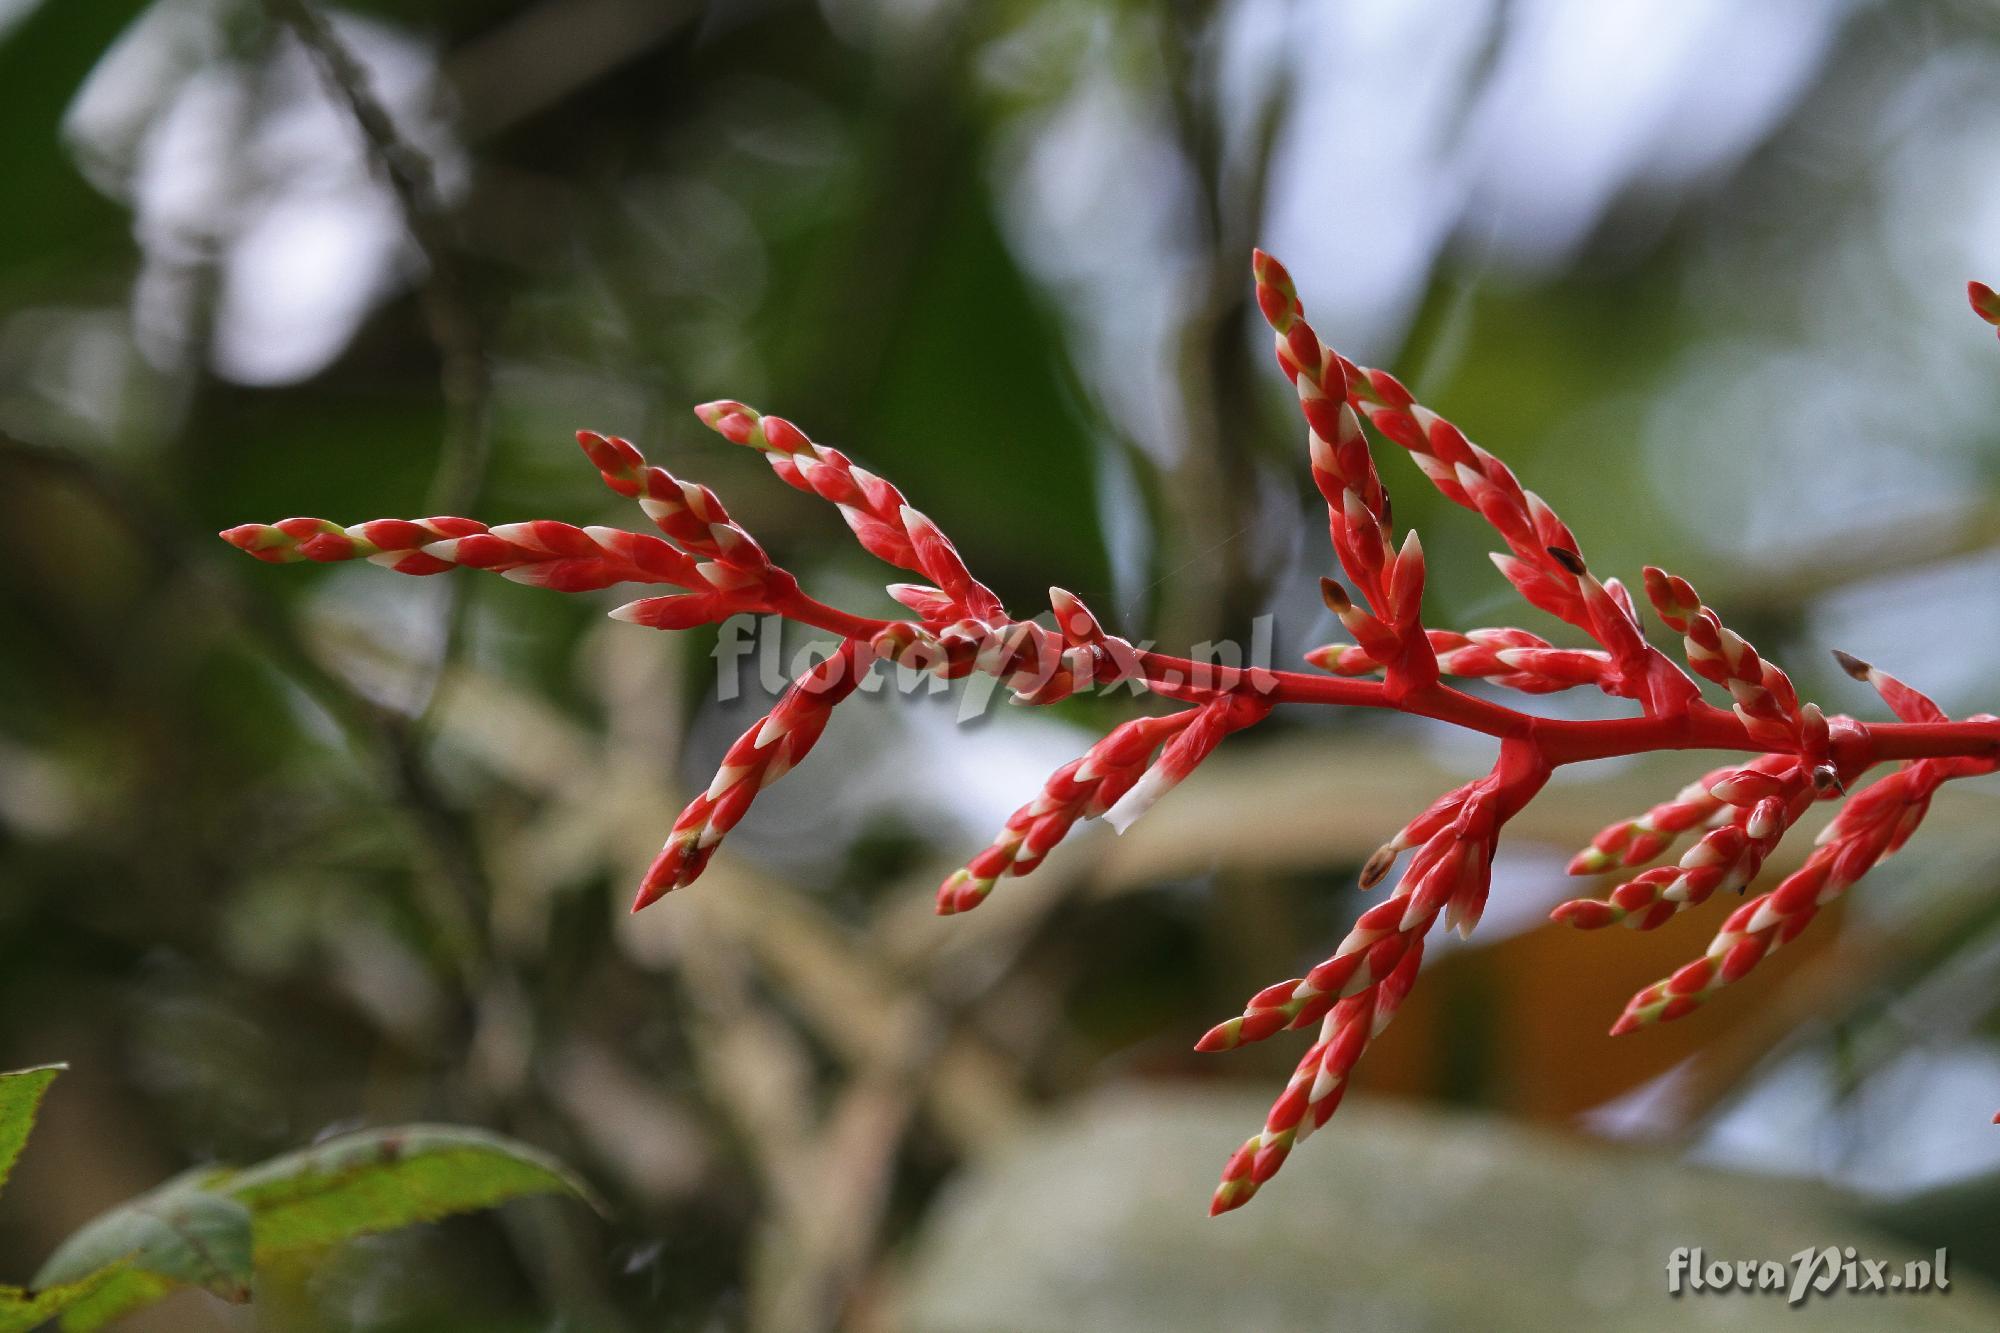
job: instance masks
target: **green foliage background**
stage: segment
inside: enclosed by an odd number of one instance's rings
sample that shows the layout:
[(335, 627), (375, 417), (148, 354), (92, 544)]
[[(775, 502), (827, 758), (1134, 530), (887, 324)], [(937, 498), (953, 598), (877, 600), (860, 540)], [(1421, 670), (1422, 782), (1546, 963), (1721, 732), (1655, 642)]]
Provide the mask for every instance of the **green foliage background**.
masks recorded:
[[(295, 45), (249, 0), (45, 0), (0, 15), (0, 1067), (70, 1061), (0, 1216), (0, 1274), (25, 1275), (89, 1215), (197, 1164), (266, 1160), (333, 1126), (431, 1120), (490, 1126), (580, 1165), (607, 1215), (531, 1205), (352, 1245), (291, 1275), (287, 1327), (627, 1327), (806, 1327), (884, 1319), (945, 1185), (1036, 1119), (1110, 1082), (1281, 1077), (1291, 1051), (1203, 1064), (1185, 1046), (1245, 994), (1318, 958), (1354, 911), (1354, 863), (1470, 754), (1370, 719), (1283, 718), (1159, 812), (1174, 829), (1089, 845), (961, 924), (928, 920), (929, 890), (1046, 772), (1135, 707), (1123, 697), (952, 728), (949, 701), (869, 701), (750, 819), (701, 888), (625, 920), (632, 875), (755, 704), (718, 705), (712, 634), (662, 638), (603, 621), (611, 596), (566, 599), (505, 583), (257, 567), (209, 535), (240, 521), (430, 513), (452, 430), (419, 255), (403, 246), (373, 268), (303, 244), (289, 259), (375, 285), (338, 346), (294, 374), (245, 373), (232, 266), (261, 210), (322, 176), (367, 193), (351, 128)], [(1311, 591), (1327, 560), (1286, 393), (1247, 305), (1249, 244), (1280, 241), (1326, 334), (1405, 378), (1550, 498), (1604, 569), (1668, 559), (1834, 708), (1870, 706), (1823, 659), (1830, 634), (1969, 710), (1990, 706), (2000, 367), (1958, 284), (2000, 273), (1998, 163), (1972, 149), (2000, 119), (2000, 26), (1989, 6), (1948, 1), (1844, 7), (1773, 116), (1687, 173), (1634, 166), (1552, 250), (1471, 194), (1415, 217), (1435, 238), (1386, 307), (1354, 303), (1392, 261), (1334, 262), (1408, 183), (1470, 181), (1494, 146), (1471, 132), (1534, 18), (1511, 5), (1457, 7), (1432, 33), (1369, 46), (1368, 6), (428, 0), (342, 6), (336, 28), (386, 71), (400, 119), (441, 162), (452, 258), (488, 371), (476, 516), (634, 524), (567, 443), (578, 426), (619, 432), (701, 481), (829, 599), (872, 609), (879, 577), (831, 515), (698, 426), (687, 406), (726, 395), (784, 414), (899, 483), (1017, 608), (1071, 587), (1130, 636), (1181, 645), (1239, 636), (1268, 613), (1287, 652), (1334, 636)], [(1548, 969), (1506, 934), (1440, 968), (1438, 1012), (1383, 1055), (1382, 1090), (1556, 1122), (1687, 1057), (1716, 1072), (1666, 1136), (1684, 1150), (1788, 1059), (1833, 1071), (1812, 1132), (1859, 1146), (1819, 1163), (1846, 1184), (1886, 1162), (1913, 1041), (1994, 1094), (1993, 879), (1959, 850), (1983, 846), (1989, 794), (1968, 796), (1856, 927), (1899, 942), (1846, 984), (1761, 1020), (1775, 987), (1647, 1052), (1590, 1048), (1524, 1092), (1525, 1029), (1567, 1018), (1509, 1010)], [(1438, 624), (1543, 623), (1500, 597), (1477, 526), (1387, 459), (1398, 519), (1424, 529)], [(1338, 175), (1321, 150), (1385, 136), (1425, 103), (1395, 65), (1454, 42), (1472, 53), (1444, 76), (1455, 106), (1392, 180)], [(1692, 776), (1665, 765), (1554, 793), (1546, 854)], [(1336, 29), (1379, 66), (1370, 107), (1337, 124), (1313, 97), (1356, 69), (1310, 55)], [(1568, 985), (1609, 996), (1652, 979), (1635, 953), (1573, 939)], [(1028, 162), (1073, 116), (1131, 135), (1042, 181)], [(1943, 976), (1965, 1000), (1908, 1031), (1896, 1006)], [(78, 121), (91, 81), (125, 99), (112, 130)], [(1924, 1244), (1962, 1214), (1918, 1207), (1890, 1222)], [(1992, 1270), (2000, 1247), (1973, 1227), (1949, 1237)], [(157, 157), (170, 113), (203, 153)], [(1237, 40), (1275, 23), (1298, 50)]]

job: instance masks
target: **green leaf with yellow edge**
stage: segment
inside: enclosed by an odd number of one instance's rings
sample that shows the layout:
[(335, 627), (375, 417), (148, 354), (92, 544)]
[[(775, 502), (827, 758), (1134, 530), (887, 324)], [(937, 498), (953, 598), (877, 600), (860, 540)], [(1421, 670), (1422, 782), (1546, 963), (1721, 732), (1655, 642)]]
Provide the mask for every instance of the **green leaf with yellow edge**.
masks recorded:
[(41, 1100), (49, 1085), (66, 1066), (51, 1065), (0, 1074), (0, 1189), (4, 1186), (33, 1126)]
[(131, 1313), (162, 1300), (183, 1285), (170, 1277), (137, 1269), (117, 1267), (101, 1270), (87, 1278), (54, 1290), (67, 1293), (61, 1305), (60, 1327), (64, 1333), (92, 1333)]
[(597, 1204), (586, 1186), (557, 1161), (523, 1144), (480, 1130), (436, 1124), (354, 1132), (272, 1160), (230, 1178), (226, 1192), (254, 1215), (254, 1252), (258, 1260), (488, 1207), (518, 1197), (556, 1192)]
[[(0, 1187), (4, 1185), (32, 1129), (43, 1096), (55, 1077), (67, 1067), (60, 1064), (0, 1073)], [(33, 1291), (0, 1284), (0, 1333), (28, 1333), (97, 1291), (108, 1275), (97, 1274), (75, 1282), (62, 1283)]]
[(63, 1313), (64, 1329), (87, 1330), (161, 1298), (179, 1286), (197, 1286), (233, 1303), (249, 1301), (252, 1277), (252, 1219), (250, 1209), (220, 1190), (230, 1179), (227, 1171), (205, 1168), (183, 1174), (159, 1188), (104, 1213), (76, 1232), (50, 1257), (34, 1280), (38, 1289), (101, 1279), (95, 1288), (74, 1301)]
[(114, 1274), (108, 1272), (93, 1275), (81, 1281), (33, 1291), (0, 1284), (0, 1333), (28, 1333), (97, 1292)]
[(321, 1249), (342, 1241), (483, 1208), (525, 1195), (561, 1193), (595, 1203), (586, 1186), (553, 1159), (527, 1146), (484, 1131), (446, 1126), (418, 1125), (344, 1135), (238, 1173), (225, 1168), (199, 1168), (96, 1218), (67, 1240), (40, 1270), (33, 1295), (0, 1288), (0, 1333), (20, 1333), (60, 1313), (64, 1330), (86, 1333), (186, 1286), (198, 1286), (234, 1303), (249, 1301), (255, 1264)]

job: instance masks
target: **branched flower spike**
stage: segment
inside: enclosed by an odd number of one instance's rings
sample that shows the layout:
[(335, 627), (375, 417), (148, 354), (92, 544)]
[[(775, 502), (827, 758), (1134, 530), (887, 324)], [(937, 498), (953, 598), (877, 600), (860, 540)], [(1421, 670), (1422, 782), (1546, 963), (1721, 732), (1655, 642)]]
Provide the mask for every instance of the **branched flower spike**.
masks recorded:
[[(725, 440), (761, 451), (783, 482), (832, 502), (866, 551), (922, 580), (887, 585), (902, 617), (859, 615), (816, 601), (731, 517), (715, 493), (650, 464), (629, 441), (584, 431), (576, 438), (611, 490), (637, 501), (660, 535), (540, 520), (489, 527), (471, 519), (378, 520), (348, 527), (306, 517), (230, 529), (224, 540), (270, 563), (368, 560), (412, 576), (470, 567), (564, 593), (635, 583), (674, 590), (621, 605), (612, 616), (655, 629), (681, 629), (744, 613), (777, 615), (834, 634), (840, 643), (728, 749), (712, 784), (683, 811), (641, 882), (634, 911), (695, 880), (760, 790), (800, 762), (877, 657), (945, 678), (989, 673), (1025, 704), (1047, 704), (1089, 687), (1129, 682), (1177, 703), (1175, 711), (1126, 722), (1054, 775), (987, 848), (942, 883), (936, 909), (947, 916), (977, 907), (1003, 879), (1031, 872), (1078, 822), (1101, 817), (1121, 830), (1188, 776), (1225, 739), (1288, 703), (1401, 710), (1496, 739), (1492, 771), (1439, 797), (1367, 861), (1360, 884), (1371, 889), (1412, 853), (1394, 891), (1363, 913), (1329, 958), (1302, 976), (1266, 987), (1198, 1044), (1216, 1052), (1317, 1023), (1319, 1032), (1260, 1131), (1229, 1157), (1211, 1211), (1243, 1205), (1339, 1106), (1360, 1055), (1380, 1035), (1414, 984), (1434, 925), (1470, 933), (1481, 915), (1500, 832), (1561, 764), (1654, 751), (1707, 749), (1739, 755), (1648, 812), (1608, 827), (1571, 862), (1571, 874), (1638, 870), (1606, 896), (1565, 902), (1553, 916), (1579, 927), (1657, 928), (1722, 891), (1742, 892), (1813, 801), (1845, 801), (1802, 868), (1729, 914), (1704, 956), (1633, 997), (1614, 1033), (1685, 1015), (1807, 927), (1819, 909), (1912, 835), (1940, 784), (2000, 767), (2000, 720), (1986, 714), (1954, 722), (1917, 690), (1847, 655), (1842, 667), (1876, 689), (1897, 721), (1864, 723), (1801, 701), (1790, 678), (1726, 625), (1685, 580), (1648, 567), (1643, 587), (1662, 623), (1680, 635), (1688, 668), (1727, 695), (1727, 709), (1707, 702), (1694, 678), (1646, 640), (1634, 601), (1620, 581), (1592, 573), (1573, 530), (1496, 458), (1420, 403), (1389, 373), (1353, 364), (1319, 339), (1283, 266), (1259, 251), (1252, 262), (1256, 298), (1305, 423), (1309, 471), (1324, 501), (1339, 579), (1322, 578), (1321, 593), (1354, 641), (1314, 649), (1305, 660), (1327, 674), (1218, 667), (1141, 649), (1110, 633), (1072, 593), (1050, 590), (1050, 625), (1014, 617), (899, 489), (781, 419), (726, 399), (695, 410)], [(1414, 531), (1398, 539), (1366, 430), (1372, 425), (1448, 499), (1485, 519), (1506, 549), (1492, 558), (1523, 599), (1591, 641), (1564, 647), (1517, 627), (1447, 630), (1423, 624), (1424, 552)], [(1634, 703), (1639, 716), (1612, 720), (1544, 719), (1444, 683), (1450, 677), (1531, 695), (1586, 686)], [(1974, 282), (1970, 301), (1982, 318), (2000, 325), (2000, 296)], [(1700, 831), (1678, 864), (1643, 870), (1682, 834)], [(1869, 769), (1892, 770), (1848, 795)]]

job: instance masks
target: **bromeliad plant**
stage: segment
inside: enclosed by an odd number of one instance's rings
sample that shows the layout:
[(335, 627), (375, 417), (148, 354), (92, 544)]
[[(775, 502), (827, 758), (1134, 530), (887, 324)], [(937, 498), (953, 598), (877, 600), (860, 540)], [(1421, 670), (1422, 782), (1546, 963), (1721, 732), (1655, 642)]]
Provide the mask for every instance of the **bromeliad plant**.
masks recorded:
[[(307, 517), (225, 531), (231, 544), (269, 563), (365, 559), (414, 576), (466, 566), (567, 593), (636, 582), (679, 589), (621, 605), (612, 616), (656, 629), (684, 629), (742, 613), (773, 614), (838, 635), (840, 645), (730, 747), (711, 785), (682, 812), (640, 884), (634, 911), (693, 881), (761, 789), (802, 760), (875, 658), (949, 678), (990, 672), (1028, 704), (1048, 704), (1084, 688), (1130, 681), (1182, 706), (1122, 725), (1055, 774), (988, 847), (943, 883), (936, 904), (943, 915), (976, 908), (1003, 878), (1030, 872), (1078, 821), (1102, 816), (1121, 830), (1184, 778), (1226, 738), (1288, 703), (1394, 709), (1484, 734), (1500, 742), (1492, 771), (1440, 797), (1369, 858), (1359, 882), (1371, 889), (1410, 851), (1396, 889), (1364, 913), (1326, 962), (1252, 996), (1243, 1013), (1206, 1033), (1197, 1049), (1214, 1052), (1316, 1024), (1319, 1032), (1260, 1130), (1229, 1158), (1211, 1212), (1242, 1205), (1337, 1108), (1356, 1062), (1408, 995), (1434, 925), (1469, 933), (1480, 918), (1499, 832), (1561, 765), (1649, 751), (1703, 749), (1749, 756), (1713, 770), (1668, 802), (1605, 830), (1570, 865), (1571, 874), (1637, 871), (1606, 896), (1563, 903), (1554, 916), (1580, 928), (1654, 928), (1722, 891), (1744, 891), (1787, 831), (1814, 802), (1847, 799), (1802, 868), (1730, 913), (1704, 955), (1634, 996), (1613, 1033), (1686, 1015), (1805, 929), (1820, 909), (1911, 835), (1941, 783), (2000, 767), (2000, 718), (1950, 719), (1921, 692), (1845, 654), (1842, 667), (1875, 687), (1897, 722), (1861, 722), (1801, 701), (1789, 677), (1728, 627), (1684, 579), (1648, 567), (1643, 591), (1662, 621), (1683, 638), (1687, 668), (1728, 692), (1727, 709), (1706, 702), (1695, 679), (1645, 638), (1635, 600), (1619, 580), (1593, 574), (1571, 529), (1500, 461), (1415, 399), (1392, 375), (1344, 359), (1314, 333), (1285, 269), (1260, 251), (1253, 260), (1257, 300), (1305, 419), (1311, 474), (1327, 505), (1332, 546), (1348, 585), (1322, 578), (1322, 594), (1354, 640), (1306, 655), (1325, 675), (1214, 666), (1142, 649), (1109, 633), (1075, 595), (1051, 589), (1052, 627), (1013, 615), (971, 574), (948, 539), (892, 485), (782, 419), (729, 400), (697, 407), (698, 418), (729, 441), (761, 450), (782, 481), (833, 502), (867, 551), (926, 580), (887, 587), (909, 615), (894, 620), (853, 614), (812, 599), (727, 512), (713, 492), (652, 465), (626, 440), (583, 431), (577, 438), (611, 490), (636, 499), (660, 535), (540, 520), (489, 527), (468, 518), (383, 519), (348, 527)], [(1414, 530), (1399, 543), (1362, 422), (1405, 452), (1446, 498), (1484, 517), (1508, 549), (1492, 558), (1526, 601), (1589, 636), (1593, 648), (1562, 648), (1520, 628), (1443, 631), (1422, 623), (1425, 558)], [(1587, 685), (1635, 704), (1638, 715), (1609, 721), (1543, 718), (1443, 683), (1449, 675), (1535, 695)], [(1682, 832), (1701, 832), (1677, 864), (1645, 870)], [(1974, 308), (2000, 322), (2000, 302), (1975, 284)], [(1861, 776), (1883, 763), (1893, 771), (1849, 796)]]

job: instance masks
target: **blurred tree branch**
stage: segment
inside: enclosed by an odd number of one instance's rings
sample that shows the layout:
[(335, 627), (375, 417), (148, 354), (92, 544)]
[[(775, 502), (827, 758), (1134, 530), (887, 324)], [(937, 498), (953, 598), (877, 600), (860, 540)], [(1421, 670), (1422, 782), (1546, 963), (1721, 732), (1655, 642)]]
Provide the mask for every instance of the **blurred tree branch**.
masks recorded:
[(1195, 175), (1203, 251), (1200, 272), (1176, 342), (1176, 379), (1187, 436), (1186, 450), (1173, 479), (1186, 550), (1170, 584), (1162, 638), (1177, 642), (1235, 633), (1261, 605), (1263, 589), (1248, 546), (1260, 501), (1255, 453), (1248, 441), (1258, 416), (1245, 349), (1249, 306), (1243, 267), (1262, 230), (1272, 156), (1291, 98), (1289, 68), (1275, 72), (1261, 87), (1242, 159), (1227, 161), (1217, 62), (1217, 17), (1205, 6), (1175, 5), (1160, 34), (1171, 121), (1179, 150)]
[[(433, 513), (471, 513), (484, 491), (491, 451), (491, 370), (481, 327), (459, 251), (457, 223), (440, 192), (433, 163), (398, 130), (384, 103), (372, 91), (367, 70), (309, 0), (265, 0), (267, 12), (297, 37), (351, 113), (374, 160), (396, 196), (406, 226), (429, 271), (419, 291), (430, 335), (441, 356), (440, 380), (445, 420), (444, 436), (428, 502)], [(468, 581), (453, 581), (446, 616), (446, 630), (423, 697), (430, 699), (463, 638)]]

